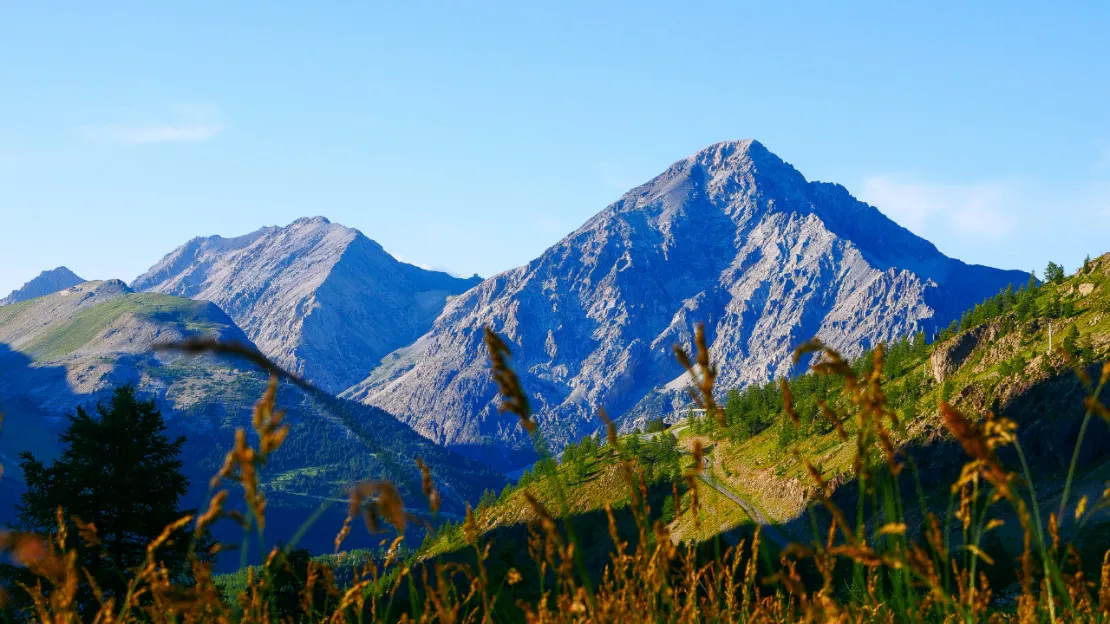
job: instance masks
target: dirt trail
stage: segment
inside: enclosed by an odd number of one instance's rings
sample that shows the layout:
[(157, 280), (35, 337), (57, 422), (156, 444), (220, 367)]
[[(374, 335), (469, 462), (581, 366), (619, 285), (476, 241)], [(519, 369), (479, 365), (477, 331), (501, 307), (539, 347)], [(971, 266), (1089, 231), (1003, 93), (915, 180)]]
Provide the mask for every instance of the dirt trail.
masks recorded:
[(755, 522), (762, 526), (762, 534), (782, 548), (790, 542), (785, 537), (771, 522), (764, 514), (748, 501), (734, 493), (728, 488), (718, 483), (708, 472), (711, 465), (711, 457), (707, 455), (704, 459), (704, 469), (698, 476), (699, 480), (738, 505)]
[[(762, 526), (762, 534), (782, 548), (790, 542), (785, 537), (772, 523), (767, 517), (750, 502), (738, 495), (726, 486), (719, 483), (708, 473), (712, 461), (710, 455), (703, 457), (704, 469), (698, 476), (698, 479), (736, 504), (755, 522)], [(689, 426), (687, 424), (664, 431), (678, 437), (679, 431)], [(647, 434), (642, 434), (641, 439), (650, 440), (663, 431)]]

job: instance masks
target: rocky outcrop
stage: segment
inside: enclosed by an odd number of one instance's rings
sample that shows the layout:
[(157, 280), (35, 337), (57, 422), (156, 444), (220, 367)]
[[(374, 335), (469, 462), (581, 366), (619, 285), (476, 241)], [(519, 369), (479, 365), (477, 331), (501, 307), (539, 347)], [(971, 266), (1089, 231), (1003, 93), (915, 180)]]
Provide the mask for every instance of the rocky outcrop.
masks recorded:
[[(936, 382), (941, 383), (961, 366), (980, 345), (988, 345), (995, 342), (1003, 332), (1002, 325), (998, 321), (974, 327), (934, 346), (933, 353), (927, 362), (926, 366)], [(1035, 320), (1026, 324), (1024, 331), (1034, 333), (1040, 324)]]
[(952, 373), (960, 367), (980, 344), (991, 341), (998, 332), (998, 324), (989, 324), (973, 328), (936, 345), (927, 363), (927, 367), (936, 382), (941, 383)]
[(969, 306), (1009, 284), (1024, 284), (1027, 274), (967, 265), (952, 259), (836, 185), (810, 182), (755, 140), (716, 144), (676, 163), (655, 179), (634, 189), (529, 264), (492, 277), (450, 302), (425, 337), (387, 359), (387, 365), (348, 391), (347, 395), (390, 411), (428, 437), (445, 444), (526, 447), (531, 443), (513, 420), (497, 412), (498, 399), (482, 342), (482, 328), (487, 325), (504, 335), (514, 350), (514, 362), (549, 440), (558, 444), (596, 430), (599, 407), (621, 418), (654, 389), (679, 390), (687, 383), (671, 352), (674, 344), (690, 346), (694, 324), (704, 321), (720, 371), (719, 389), (799, 372), (788, 356), (801, 341), (817, 336), (849, 356), (884, 340), (943, 326)]
[(63, 266), (52, 270), (44, 271), (36, 277), (5, 297), (0, 299), (0, 306), (12, 304), (58, 292), (77, 285), (85, 281), (67, 268)]
[(477, 277), (464, 279), (402, 263), (360, 232), (317, 217), (300, 219), (285, 227), (268, 227), (238, 238), (214, 236), (194, 239), (181, 246), (132, 283), (134, 289), (212, 301), (226, 311), (263, 352), (283, 366), (302, 375), (328, 391), (337, 392), (365, 378), (386, 354), (415, 340), (429, 328), (450, 297), (464, 291), (480, 281)]

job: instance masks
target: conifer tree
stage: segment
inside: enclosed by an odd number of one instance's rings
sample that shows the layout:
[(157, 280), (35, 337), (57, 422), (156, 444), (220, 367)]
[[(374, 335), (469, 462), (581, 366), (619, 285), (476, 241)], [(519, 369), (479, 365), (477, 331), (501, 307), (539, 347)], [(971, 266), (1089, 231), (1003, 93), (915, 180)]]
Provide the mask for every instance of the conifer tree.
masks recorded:
[(1010, 311), (1015, 305), (1017, 301), (1017, 297), (1013, 285), (1009, 284), (1002, 294), (1001, 298), (1002, 302), (1000, 312), (1004, 314)]
[(1080, 338), (1077, 326), (1074, 323), (1069, 326), (1064, 335), (1062, 342), (1062, 347), (1065, 352), (1073, 356), (1077, 356), (1080, 355), (1079, 346), (1079, 340)]
[(1064, 277), (1064, 270), (1062, 266), (1058, 265), (1053, 262), (1049, 262), (1045, 270), (1045, 281), (1049, 283), (1060, 283)]
[[(308, 550), (297, 548), (288, 552), (282, 562), (276, 565), (271, 572), (272, 596), (271, 608), (274, 621), (283, 622), (303, 621), (306, 608), (317, 614), (328, 613), (329, 597), (326, 586), (322, 583), (314, 583), (312, 587), (308, 587), (309, 569), (311, 554)], [(311, 599), (308, 595), (311, 590)]]
[(740, 391), (733, 387), (728, 393), (724, 409), (726, 423), (730, 428), (734, 429), (740, 425), (742, 421), (742, 405)]
[[(147, 545), (162, 533), (165, 527), (191, 512), (180, 509), (180, 500), (189, 487), (179, 456), (185, 437), (168, 438), (163, 419), (153, 402), (138, 399), (132, 386), (117, 387), (107, 405), (98, 404), (93, 415), (79, 406), (60, 438), (63, 450), (49, 466), (25, 451), (20, 462), (27, 488), (17, 508), (22, 529), (48, 535), (57, 532), (57, 509), (61, 508), (72, 536), (76, 536), (74, 518), (95, 525), (98, 545), (72, 540), (83, 566), (107, 597), (121, 598), (136, 568), (145, 562)], [(185, 527), (158, 551), (158, 560), (181, 581), (189, 576), (187, 556), (191, 541), (191, 530)], [(207, 538), (196, 551), (202, 559), (209, 557)], [(90, 594), (78, 597), (86, 608), (94, 602)], [(22, 572), (11, 568), (4, 570), (9, 578)]]

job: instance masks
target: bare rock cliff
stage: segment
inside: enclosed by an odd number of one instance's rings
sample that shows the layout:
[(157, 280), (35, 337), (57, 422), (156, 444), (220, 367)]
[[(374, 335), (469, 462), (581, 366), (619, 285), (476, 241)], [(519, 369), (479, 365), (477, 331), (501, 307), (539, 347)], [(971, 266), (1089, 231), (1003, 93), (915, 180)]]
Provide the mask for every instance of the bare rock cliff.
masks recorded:
[(531, 444), (513, 419), (497, 413), (498, 400), (482, 342), (482, 327), (488, 325), (504, 335), (514, 350), (514, 362), (548, 438), (557, 445), (596, 430), (599, 407), (620, 418), (657, 388), (679, 389), (685, 382), (671, 350), (674, 344), (690, 346), (695, 323), (705, 322), (720, 371), (719, 388), (757, 382), (796, 372), (788, 356), (799, 343), (817, 335), (849, 356), (881, 341), (944, 326), (966, 308), (1010, 283), (1023, 284), (1028, 275), (966, 264), (950, 258), (837, 185), (809, 181), (755, 140), (718, 143), (674, 164), (656, 178), (632, 190), (529, 264), (492, 277), (450, 302), (425, 336), (386, 358), (384, 365), (345, 394), (392, 412), (428, 438), (448, 445), (526, 448)]

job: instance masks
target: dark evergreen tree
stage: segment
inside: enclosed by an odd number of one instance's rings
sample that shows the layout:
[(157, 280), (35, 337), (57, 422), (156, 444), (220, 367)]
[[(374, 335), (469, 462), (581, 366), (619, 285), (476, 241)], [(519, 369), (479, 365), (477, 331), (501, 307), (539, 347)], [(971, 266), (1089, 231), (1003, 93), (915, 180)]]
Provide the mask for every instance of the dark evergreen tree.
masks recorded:
[(1075, 315), (1075, 302), (1070, 299), (1066, 299), (1061, 303), (1060, 308), (1060, 316), (1064, 318), (1068, 318)]
[(668, 524), (674, 520), (676, 510), (675, 508), (674, 497), (669, 496), (664, 499), (660, 515), (660, 519), (664, 524)]
[(495, 503), (497, 499), (497, 495), (492, 489), (485, 489), (479, 501), (478, 508), (482, 510), (487, 509)]
[(954, 387), (951, 381), (945, 378), (941, 390), (941, 397), (940, 397), (943, 402), (949, 402), (951, 398), (954, 391)]
[[(273, 620), (279, 622), (291, 622), (310, 621), (306, 616), (304, 607), (307, 605), (306, 592), (311, 556), (309, 551), (304, 549), (294, 549), (285, 553), (284, 558), (273, 565), (271, 571)], [(328, 606), (329, 596), (325, 583), (316, 583), (313, 588), (311, 600), (311, 609), (318, 619), (329, 612)], [(236, 600), (237, 596), (228, 596), (232, 600)]]
[[(95, 525), (98, 544), (88, 544), (73, 537), (69, 541), (77, 550), (80, 563), (108, 597), (121, 597), (136, 568), (144, 564), (148, 545), (169, 525), (190, 512), (179, 508), (180, 499), (189, 487), (179, 455), (186, 438), (171, 439), (166, 435), (164, 420), (152, 401), (138, 400), (132, 386), (116, 388), (108, 405), (98, 404), (94, 415), (79, 406), (60, 438), (63, 449), (59, 457), (47, 466), (28, 452), (22, 453), (20, 462), (27, 488), (17, 508), (21, 529), (49, 535), (58, 531), (57, 510), (61, 508), (71, 536), (76, 536), (74, 518)], [(189, 579), (188, 552), (193, 534), (186, 526), (157, 552), (157, 560), (181, 581)], [(93, 597), (87, 593), (78, 597), (85, 608), (93, 605)], [(196, 549), (202, 559), (208, 556), (208, 539)], [(7, 577), (20, 576), (21, 570), (5, 569)]]
[(916, 333), (913, 339), (912, 346), (913, 347), (912, 352), (914, 358), (920, 358), (925, 356), (928, 351), (927, 337), (925, 331)]
[(798, 434), (797, 427), (784, 411), (780, 419), (780, 427), (778, 433), (778, 449), (784, 450), (790, 447), (796, 439)]
[(1049, 262), (1045, 270), (1045, 282), (1059, 284), (1064, 278), (1064, 270), (1062, 266), (1058, 265), (1053, 262)]
[(1008, 313), (1013, 309), (1017, 302), (1017, 295), (1012, 284), (1006, 287), (1001, 296), (1002, 302), (1001, 313)]
[(751, 432), (747, 430), (746, 423), (743, 416), (742, 400), (740, 392), (737, 388), (733, 388), (728, 392), (724, 409), (725, 413), (725, 419), (729, 429), (730, 436), (735, 440), (743, 440), (750, 436)]
[(1024, 321), (1029, 319), (1033, 311), (1034, 297), (1031, 290), (1024, 289), (1018, 293), (1017, 302), (1015, 306), (1015, 313), (1019, 321)]
[(916, 400), (910, 400), (905, 402), (902, 408), (902, 413), (903, 421), (907, 423), (914, 421), (918, 415)]
[(1073, 356), (1080, 356), (1079, 341), (1080, 337), (1077, 325), (1072, 323), (1065, 332), (1062, 342), (1062, 347), (1065, 352)]
[(1058, 318), (1061, 316), (1062, 306), (1058, 295), (1054, 294), (1053, 296), (1044, 301), (1043, 315), (1048, 318)]
[(1081, 335), (1078, 340), (1078, 357), (1086, 359), (1094, 359), (1095, 355), (1090, 333), (1086, 333)]

